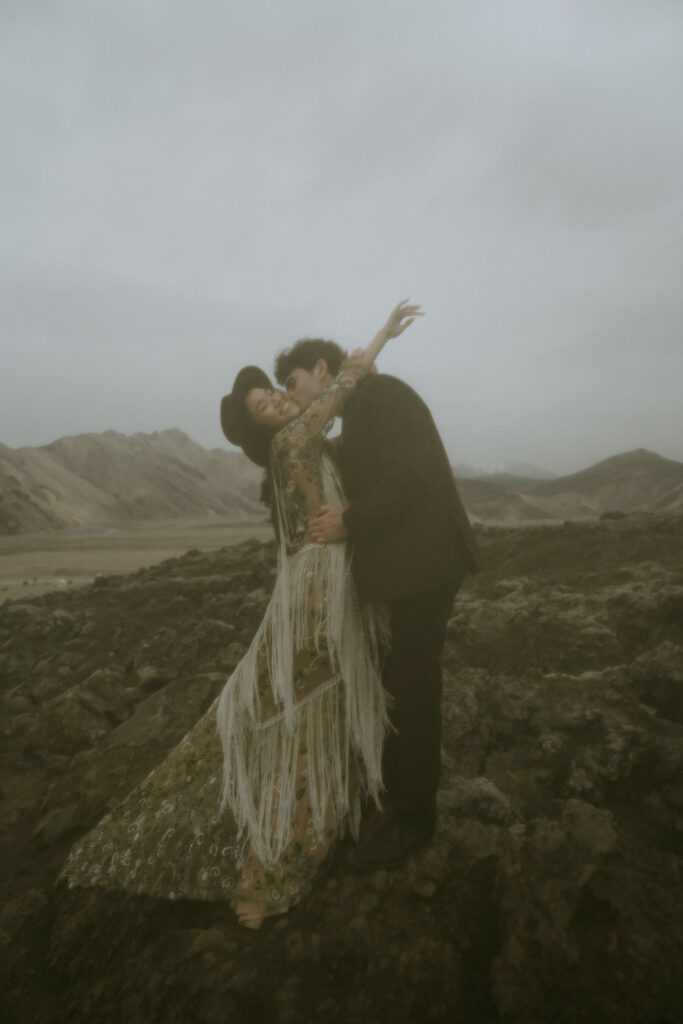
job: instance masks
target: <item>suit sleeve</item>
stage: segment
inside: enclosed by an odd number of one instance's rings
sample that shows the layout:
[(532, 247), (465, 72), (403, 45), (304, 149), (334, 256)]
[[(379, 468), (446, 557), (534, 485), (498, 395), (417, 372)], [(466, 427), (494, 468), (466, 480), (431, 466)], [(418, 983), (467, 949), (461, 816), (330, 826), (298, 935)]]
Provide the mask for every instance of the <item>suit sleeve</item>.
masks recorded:
[(430, 487), (430, 461), (425, 446), (425, 420), (420, 401), (411, 393), (392, 385), (388, 385), (373, 392), (372, 424), (373, 430), (368, 442), (375, 450), (378, 472), (374, 485), (361, 497), (351, 502), (343, 515), (349, 539), (359, 541), (365, 541), (382, 532), (388, 523), (401, 518), (414, 502), (418, 501)]

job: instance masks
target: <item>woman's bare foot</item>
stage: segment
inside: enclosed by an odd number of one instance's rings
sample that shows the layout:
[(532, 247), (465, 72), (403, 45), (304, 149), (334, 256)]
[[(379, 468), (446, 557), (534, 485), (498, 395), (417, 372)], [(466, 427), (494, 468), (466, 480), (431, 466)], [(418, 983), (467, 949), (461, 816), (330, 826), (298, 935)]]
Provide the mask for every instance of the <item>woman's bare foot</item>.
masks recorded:
[(241, 925), (252, 930), (259, 930), (264, 920), (268, 917), (281, 915), (287, 913), (289, 907), (285, 906), (278, 908), (267, 908), (264, 902), (240, 900), (235, 903), (235, 912)]

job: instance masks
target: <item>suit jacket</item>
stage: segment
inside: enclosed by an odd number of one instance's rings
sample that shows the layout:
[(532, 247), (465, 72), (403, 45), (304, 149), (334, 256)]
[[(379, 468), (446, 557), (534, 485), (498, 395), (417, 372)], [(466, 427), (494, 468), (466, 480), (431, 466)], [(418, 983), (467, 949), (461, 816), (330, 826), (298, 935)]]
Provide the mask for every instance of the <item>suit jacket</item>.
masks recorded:
[(361, 600), (384, 600), (446, 584), (458, 586), (463, 576), (481, 567), (480, 553), (467, 514), (459, 496), (447, 455), (429, 410), (417, 393), (402, 381), (386, 374), (370, 374), (349, 398), (342, 414), (341, 472), (349, 504), (343, 516), (352, 546), (352, 569)]

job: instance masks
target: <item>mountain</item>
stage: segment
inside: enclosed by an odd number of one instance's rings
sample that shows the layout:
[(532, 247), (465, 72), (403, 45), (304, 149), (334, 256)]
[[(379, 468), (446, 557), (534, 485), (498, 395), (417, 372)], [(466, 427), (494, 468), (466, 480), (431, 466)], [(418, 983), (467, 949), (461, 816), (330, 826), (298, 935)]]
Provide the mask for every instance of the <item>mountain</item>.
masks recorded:
[(526, 489), (538, 500), (556, 503), (562, 501), (570, 515), (573, 509), (583, 514), (594, 515), (616, 510), (627, 512), (649, 511), (654, 512), (675, 512), (683, 508), (683, 463), (667, 459), (645, 449), (637, 449), (604, 460), (582, 471), (549, 481), (538, 482)]
[(258, 499), (262, 472), (239, 453), (204, 449), (180, 430), (172, 429), (146, 434), (126, 435), (113, 431), (62, 438), (44, 447), (12, 449), (0, 444), (0, 534), (27, 533), (58, 528), (151, 519), (220, 517), (243, 521), (265, 518), (265, 509)]
[(514, 489), (485, 479), (466, 479), (458, 479), (458, 487), (461, 497), (470, 516), (480, 521), (516, 524), (526, 521), (540, 521), (551, 518), (546, 509), (535, 503), (533, 499), (526, 496)]
[(554, 479), (556, 475), (550, 471), (525, 461), (509, 460), (492, 466), (474, 465), (463, 463), (457, 463), (452, 466), (454, 473), (458, 478), (475, 479), (484, 479), (496, 481), (507, 477), (536, 479)]
[[(125, 435), (113, 431), (62, 438), (44, 447), (12, 449), (0, 444), (0, 534), (16, 534), (99, 524), (119, 524), (136, 520), (220, 517), (242, 522), (265, 519), (266, 510), (259, 500), (262, 471), (238, 452), (202, 448), (177, 428), (148, 434)], [(460, 493), (471, 517), (481, 521), (512, 524), (598, 517), (606, 512), (665, 512), (683, 509), (683, 465), (642, 449), (608, 458), (578, 473), (552, 479), (540, 479), (528, 472), (522, 476), (504, 472), (471, 478), (458, 475)]]
[(683, 463), (669, 460), (644, 449), (636, 449), (604, 460), (580, 472), (549, 480), (542, 480), (506, 474), (498, 474), (484, 478), (459, 480), (459, 489), (471, 516), (486, 521), (510, 522), (586, 518), (594, 518), (609, 512), (675, 512), (683, 509)]

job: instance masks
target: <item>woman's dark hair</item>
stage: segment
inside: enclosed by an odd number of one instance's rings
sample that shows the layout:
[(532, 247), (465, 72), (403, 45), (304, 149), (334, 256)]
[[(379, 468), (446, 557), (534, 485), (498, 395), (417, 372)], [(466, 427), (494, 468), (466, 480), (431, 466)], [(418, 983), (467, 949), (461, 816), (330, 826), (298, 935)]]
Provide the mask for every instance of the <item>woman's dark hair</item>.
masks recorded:
[(345, 351), (335, 342), (317, 338), (306, 338), (298, 340), (291, 348), (284, 350), (277, 355), (275, 363), (275, 376), (278, 383), (284, 386), (288, 377), (293, 370), (300, 368), (310, 372), (321, 358), (326, 361), (329, 373), (333, 376), (337, 375), (341, 366), (347, 355)]

